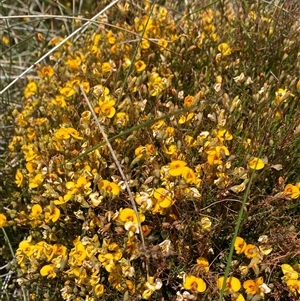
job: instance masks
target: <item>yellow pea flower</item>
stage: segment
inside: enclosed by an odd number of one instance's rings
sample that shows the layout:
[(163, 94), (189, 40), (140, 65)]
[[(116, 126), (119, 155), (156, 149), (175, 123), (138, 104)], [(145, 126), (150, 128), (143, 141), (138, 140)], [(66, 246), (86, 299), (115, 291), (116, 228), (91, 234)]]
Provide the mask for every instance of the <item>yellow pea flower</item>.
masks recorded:
[(293, 199), (297, 199), (300, 195), (300, 191), (298, 187), (294, 185), (290, 184), (287, 184), (284, 189), (284, 194)]
[(170, 163), (169, 164), (169, 174), (172, 176), (179, 176), (183, 174), (184, 168), (187, 164), (186, 162), (179, 160), (175, 160)]
[(15, 177), (15, 182), (19, 188), (21, 186), (24, 178), (23, 175), (19, 169), (18, 169), (16, 174)]
[(257, 247), (255, 245), (251, 244), (247, 244), (244, 250), (244, 254), (245, 254), (247, 258), (252, 258), (257, 256), (259, 251)]
[(232, 49), (230, 47), (227, 43), (222, 43), (218, 45), (218, 50), (221, 52), (222, 56), (228, 56), (232, 53)]
[(42, 267), (40, 271), (40, 274), (45, 277), (46, 275), (48, 279), (52, 279), (56, 277), (56, 273), (54, 271), (54, 266), (52, 265), (46, 265)]
[(234, 244), (235, 249), (237, 254), (242, 254), (245, 250), (247, 244), (246, 243), (243, 238), (239, 237), (237, 237)]
[(4, 214), (0, 214), (0, 228), (2, 228), (5, 224), (6, 226), (7, 221), (6, 216)]
[(201, 293), (205, 291), (206, 289), (206, 284), (202, 278), (196, 277), (192, 275), (187, 275), (184, 280), (183, 285), (184, 288), (188, 290), (190, 290), (194, 292), (199, 292)]
[[(232, 293), (237, 292), (240, 290), (241, 286), (240, 280), (235, 277), (229, 277), (226, 279), (225, 292), (228, 293)], [(220, 290), (222, 289), (224, 281), (224, 276), (221, 276), (217, 281), (217, 285)]]
[(248, 164), (248, 165), (250, 169), (259, 170), (263, 169), (265, 164), (264, 163), (262, 159), (255, 157), (249, 161)]
[(137, 72), (141, 72), (146, 69), (146, 65), (143, 60), (140, 60), (136, 62), (135, 61), (134, 65), (136, 69)]

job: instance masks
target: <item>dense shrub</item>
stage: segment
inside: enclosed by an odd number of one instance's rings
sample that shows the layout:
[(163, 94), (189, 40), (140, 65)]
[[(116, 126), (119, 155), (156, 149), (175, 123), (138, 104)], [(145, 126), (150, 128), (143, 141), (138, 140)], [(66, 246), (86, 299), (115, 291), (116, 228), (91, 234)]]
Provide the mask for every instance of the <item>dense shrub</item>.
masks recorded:
[[(226, 263), (230, 264), (229, 276), (223, 288), (227, 300), (260, 299), (273, 300), (298, 299), (300, 291), (298, 246), (299, 216), (298, 212), (300, 183), (299, 174), (299, 90), (299, 9), (292, 2), (280, 7), (266, 3), (248, 5), (244, 2), (217, 1), (212, 5), (199, 1), (182, 14), (167, 2), (164, 7), (147, 2), (135, 6), (130, 2), (110, 9), (105, 17), (90, 25), (85, 32), (68, 41), (49, 56), (48, 63), (36, 65), (37, 79), (29, 78), (22, 97), (22, 108), (13, 109), (15, 133), (8, 147), (7, 162), (19, 162), (15, 171), (15, 187), (1, 208), (0, 223), (12, 238), (14, 230), (26, 236), (15, 243), (16, 255), (9, 268), (17, 272), (16, 281), (23, 289), (24, 298), (43, 300), (202, 300), (217, 300), (223, 285)], [(113, 148), (114, 159), (96, 121), (101, 124)], [(64, 37), (58, 36), (49, 40), (48, 49), (57, 45)], [(3, 247), (6, 260), (10, 260), (7, 249)], [(120, 175), (118, 161), (125, 176)], [(133, 200), (126, 188), (127, 180)], [(235, 250), (231, 261), (230, 250)]]

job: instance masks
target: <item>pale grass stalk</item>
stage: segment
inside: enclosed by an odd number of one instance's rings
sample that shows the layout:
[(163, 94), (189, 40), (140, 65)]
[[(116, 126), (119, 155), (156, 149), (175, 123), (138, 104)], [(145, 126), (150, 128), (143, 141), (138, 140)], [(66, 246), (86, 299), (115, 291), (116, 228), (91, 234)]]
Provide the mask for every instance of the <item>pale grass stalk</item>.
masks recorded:
[[(114, 161), (124, 182), (132, 207), (136, 215), (138, 223), (138, 227), (141, 240), (143, 249), (144, 252), (146, 250), (144, 237), (141, 225), (141, 223), (138, 211), (134, 200), (133, 195), (129, 186), (128, 181), (123, 171), (120, 163), (104, 130), (100, 123), (88, 98), (86, 94), (81, 85), (80, 86), (80, 90), (83, 95), (92, 115), (108, 147)], [(148, 261), (146, 261), (146, 263), (147, 281), (149, 278), (149, 272)]]
[(106, 11), (118, 2), (120, 0), (114, 0), (102, 10), (89, 20), (80, 27), (73, 32), (59, 43), (50, 50), (33, 64), (29, 67), (23, 72), (15, 79), (3, 89), (0, 91), (0, 95), (1, 95), (12, 86), (21, 78), (25, 75), (37, 65), (50, 55), (52, 53), (60, 47), (67, 41), (79, 33), (85, 30), (89, 24), (90, 24)]

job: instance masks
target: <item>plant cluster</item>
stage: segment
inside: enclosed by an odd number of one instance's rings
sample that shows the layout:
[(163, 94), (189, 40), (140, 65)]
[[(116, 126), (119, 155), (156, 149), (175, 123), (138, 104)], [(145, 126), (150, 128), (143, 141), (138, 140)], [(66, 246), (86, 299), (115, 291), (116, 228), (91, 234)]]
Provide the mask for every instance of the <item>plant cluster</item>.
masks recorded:
[[(25, 296), (42, 300), (92, 301), (97, 300), (215, 300), (224, 293), (225, 300), (298, 300), (300, 292), (298, 247), (300, 183), (299, 174), (300, 121), (299, 104), (300, 87), (299, 68), (299, 26), (297, 5), (288, 2), (285, 7), (268, 4), (221, 1), (211, 4), (199, 1), (181, 15), (168, 1), (163, 7), (146, 1), (140, 6), (128, 1), (111, 8), (105, 18), (92, 23), (87, 30), (62, 45), (51, 54), (48, 63), (36, 65), (37, 78), (29, 78), (22, 97), (22, 107), (11, 109), (16, 131), (8, 146), (7, 162), (18, 161), (18, 167), (9, 167), (14, 174), (15, 189), (0, 207), (0, 228), (27, 233), (22, 241), (18, 241), (14, 259), (9, 265), (17, 274), (14, 282), (23, 287)], [(48, 47), (56, 47), (65, 37), (58, 36), (49, 40)], [(7, 247), (3, 245), (1, 249), (5, 259), (10, 260)], [(109, 146), (100, 132), (98, 122), (110, 141)], [(232, 259), (229, 254), (231, 247), (235, 249)], [(126, 178), (119, 173), (119, 164)], [(242, 209), (241, 221), (236, 222)], [(238, 236), (233, 235), (238, 226)], [(127, 184), (133, 197), (128, 194)], [(227, 277), (226, 264), (230, 269)]]

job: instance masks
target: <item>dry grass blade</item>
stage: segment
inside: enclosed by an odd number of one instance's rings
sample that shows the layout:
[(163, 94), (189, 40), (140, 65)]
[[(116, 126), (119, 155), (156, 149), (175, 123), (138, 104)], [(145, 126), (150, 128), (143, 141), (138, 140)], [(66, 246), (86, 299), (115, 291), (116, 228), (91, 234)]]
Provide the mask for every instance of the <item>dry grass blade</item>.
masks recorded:
[[(129, 186), (128, 181), (124, 173), (120, 163), (115, 153), (109, 140), (108, 139), (106, 134), (98, 119), (90, 102), (82, 86), (80, 86), (81, 93), (82, 93), (88, 106), (93, 117), (105, 141), (107, 145), (115, 163), (118, 169), (126, 187), (127, 192), (133, 209), (135, 212), (137, 218), (139, 231), (144, 252), (146, 250), (144, 237), (140, 219), (138, 211), (134, 200), (133, 195)], [(147, 280), (149, 278), (149, 274), (148, 261), (146, 261), (147, 276)]]

